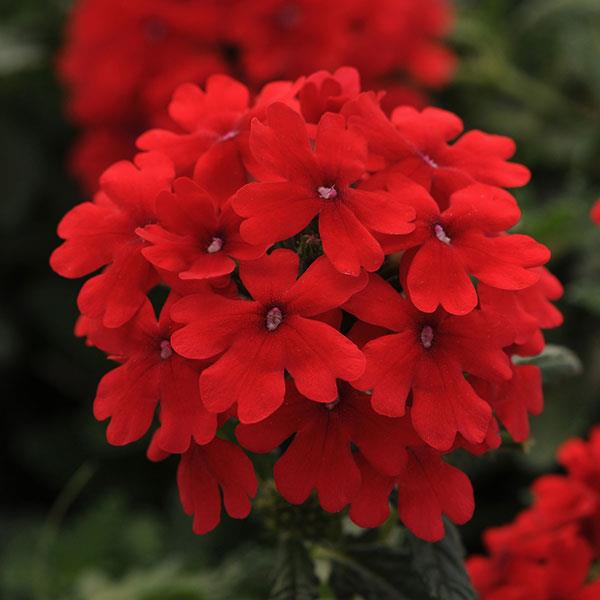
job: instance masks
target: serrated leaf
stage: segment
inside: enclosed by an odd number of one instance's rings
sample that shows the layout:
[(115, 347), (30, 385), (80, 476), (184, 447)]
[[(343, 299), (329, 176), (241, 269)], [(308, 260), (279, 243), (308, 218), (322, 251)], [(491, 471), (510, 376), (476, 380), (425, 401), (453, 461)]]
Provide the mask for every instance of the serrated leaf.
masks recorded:
[(319, 583), (316, 576), (313, 562), (304, 544), (298, 540), (288, 539), (281, 542), (274, 572), (276, 577), (268, 600), (317, 600), (319, 593)]
[(447, 519), (445, 523), (446, 534), (443, 540), (436, 543), (425, 542), (410, 534), (408, 539), (411, 549), (413, 567), (426, 583), (429, 598), (433, 600), (476, 600), (477, 596), (464, 566), (464, 551), (458, 531)]
[(410, 552), (404, 546), (394, 547), (375, 543), (365, 544), (355, 543), (332, 555), (333, 566), (329, 584), (338, 600), (354, 600), (358, 598), (366, 600), (431, 600), (421, 576), (412, 569)]
[(582, 364), (578, 356), (571, 350), (564, 346), (548, 344), (540, 355), (529, 358), (522, 358), (516, 357), (515, 362), (522, 364), (530, 364), (538, 366), (541, 370), (545, 381), (552, 381), (557, 379), (579, 375), (582, 371)]
[(464, 567), (464, 552), (456, 529), (447, 521), (445, 539), (438, 543), (424, 542), (406, 531), (393, 545), (384, 543), (356, 543), (330, 553), (333, 566), (330, 584), (338, 600), (409, 600), (475, 600), (476, 596)]

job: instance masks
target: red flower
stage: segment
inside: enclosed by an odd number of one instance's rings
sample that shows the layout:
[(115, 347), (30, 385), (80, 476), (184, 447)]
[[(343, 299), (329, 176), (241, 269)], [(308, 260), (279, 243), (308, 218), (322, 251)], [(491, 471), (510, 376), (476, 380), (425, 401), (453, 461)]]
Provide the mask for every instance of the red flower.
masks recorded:
[(265, 82), (280, 79), (291, 79), (319, 69), (334, 70), (347, 63), (357, 67), (371, 86), (387, 88), (399, 72), (408, 74), (407, 93), (395, 96), (389, 107), (424, 99), (409, 86), (415, 80), (427, 86), (438, 86), (447, 82), (453, 70), (454, 56), (440, 41), (450, 28), (451, 13), (449, 0), (350, 0), (341, 3), (318, 0), (256, 0), (205, 0), (201, 2), (164, 0), (78, 0), (67, 25), (65, 44), (60, 53), (57, 70), (67, 89), (67, 110), (74, 122), (85, 129), (86, 153), (74, 150), (73, 173), (95, 191), (94, 170), (98, 173), (120, 157), (120, 146), (115, 146), (116, 154), (102, 154), (110, 151), (110, 144), (99, 136), (88, 136), (87, 130), (110, 130), (120, 138), (131, 139), (149, 127), (172, 127), (164, 113), (169, 97), (177, 86), (186, 82), (204, 83), (212, 73), (236, 73), (255, 90)]
[(389, 516), (389, 497), (393, 488), (397, 488), (398, 498), (398, 515), (402, 522), (417, 536), (427, 541), (438, 541), (444, 537), (443, 514), (447, 515), (454, 523), (463, 524), (471, 518), (474, 508), (473, 490), (468, 477), (458, 469), (444, 462), (440, 455), (432, 449), (423, 446), (408, 448), (408, 460), (404, 469), (397, 477), (389, 477), (378, 472), (364, 458), (360, 457), (359, 464), (361, 469), (362, 483), (359, 493), (353, 499), (349, 515), (356, 524), (363, 527), (375, 527), (381, 525)]
[(570, 477), (584, 483), (594, 490), (600, 495), (600, 427), (596, 426), (590, 433), (588, 441), (577, 438), (570, 439), (561, 446), (558, 452), (558, 462), (568, 470)]
[(277, 177), (275, 181), (251, 183), (242, 188), (232, 200), (234, 210), (247, 219), (241, 226), (242, 237), (253, 244), (270, 243), (289, 238), (300, 232), (318, 215), (320, 236), (325, 254), (340, 272), (357, 276), (363, 267), (369, 271), (377, 270), (383, 262), (384, 254), (371, 232), (394, 233), (408, 233), (415, 228), (410, 222), (414, 216), (413, 208), (405, 205), (403, 196), (357, 189), (351, 187), (365, 175), (366, 147), (362, 138), (347, 131), (343, 116), (330, 113), (325, 114), (319, 122), (316, 138), (316, 151), (312, 152), (305, 124), (301, 116), (282, 104), (274, 104), (267, 110), (267, 125), (253, 121), (250, 144), (254, 156)]
[(104, 126), (102, 127), (91, 127), (86, 129), (75, 142), (71, 150), (69, 160), (69, 169), (78, 180), (84, 190), (93, 193), (97, 191), (99, 179), (108, 166), (117, 161), (128, 159), (134, 153), (136, 134), (127, 130), (120, 126)]
[(537, 531), (548, 531), (586, 519), (600, 509), (600, 499), (595, 493), (580, 482), (560, 475), (546, 475), (537, 479), (531, 488), (535, 501), (532, 511), (532, 520), (536, 521)]
[(471, 382), (477, 394), (491, 405), (497, 417), (516, 442), (524, 442), (529, 436), (530, 431), (529, 420), (529, 414), (538, 415), (543, 411), (543, 398), (541, 373), (538, 367), (531, 365), (512, 366), (513, 376), (507, 381), (496, 383), (475, 379)]
[(582, 526), (587, 538), (592, 545), (596, 554), (600, 556), (600, 428), (596, 427), (591, 431), (588, 442), (577, 438), (567, 441), (558, 449), (558, 462), (565, 467), (569, 474), (569, 481), (572, 482), (574, 488), (580, 488), (579, 484), (583, 484), (588, 493), (594, 500), (596, 509), (590, 517), (584, 521)]
[(326, 112), (338, 113), (347, 101), (358, 96), (361, 90), (360, 75), (356, 69), (349, 67), (341, 67), (333, 73), (326, 71), (318, 71), (307, 78), (298, 95), (301, 112), (307, 123), (317, 123)]
[(454, 317), (440, 311), (432, 315), (420, 313), (379, 276), (373, 275), (366, 289), (358, 293), (344, 307), (362, 320), (395, 332), (368, 342), (363, 348), (367, 361), (365, 373), (354, 385), (360, 389), (373, 390), (372, 397), (373, 408), (382, 415), (401, 416), (405, 414), (408, 395), (412, 390), (411, 419), (417, 433), (428, 444), (442, 452), (450, 449), (458, 432), (469, 442), (478, 444), (483, 441), (490, 425), (491, 409), (488, 403), (478, 396), (471, 385), (464, 377), (464, 372), (492, 381), (501, 381), (511, 378), (512, 372), (507, 355), (501, 350), (512, 340), (512, 332), (492, 314), (475, 311), (466, 316)]
[(573, 600), (596, 600), (600, 595), (600, 579), (596, 579), (595, 581), (588, 584), (578, 591), (573, 598)]
[[(241, 449), (231, 442), (215, 437), (211, 442), (205, 445), (192, 444), (186, 452), (181, 455), (177, 476), (180, 499), (186, 514), (194, 517), (193, 524), (193, 532), (200, 535), (213, 530), (220, 522), (222, 501), (228, 516), (241, 520), (247, 517), (251, 509), (250, 499), (256, 495), (258, 484), (251, 461)], [(150, 460), (161, 460), (169, 456), (156, 443), (154, 438), (148, 452)]]
[(170, 343), (170, 337), (175, 326), (169, 318), (170, 308), (176, 297), (172, 296), (164, 305), (158, 323), (151, 305), (147, 300), (134, 319), (119, 329), (107, 329), (97, 322), (79, 323), (80, 334), (83, 327), (89, 342), (106, 352), (122, 364), (104, 376), (100, 382), (94, 404), (94, 414), (98, 420), (111, 419), (107, 429), (107, 439), (113, 445), (123, 445), (138, 440), (146, 433), (152, 423), (157, 406), (160, 405), (160, 426), (154, 436), (155, 443), (167, 453), (183, 453), (194, 439), (198, 444), (206, 444), (213, 439), (216, 429), (216, 416), (206, 411), (201, 400), (197, 384), (200, 371), (204, 365), (183, 358), (175, 353)]
[(376, 97), (369, 93), (364, 93), (344, 107), (343, 113), (348, 116), (349, 126), (357, 129), (368, 139), (370, 151), (387, 159), (388, 172), (397, 172), (409, 177), (427, 189), (442, 204), (452, 192), (477, 182), (490, 185), (508, 187), (520, 187), (528, 182), (531, 173), (523, 166), (507, 161), (515, 153), (515, 144), (510, 138), (487, 134), (480, 131), (469, 131), (452, 144), (448, 143), (460, 134), (463, 128), (462, 121), (454, 114), (435, 108), (425, 108), (421, 113), (413, 108), (404, 106), (395, 110), (390, 121), (379, 106)]
[(119, 327), (131, 319), (146, 299), (146, 292), (156, 281), (156, 274), (141, 253), (143, 242), (136, 233), (137, 229), (155, 221), (155, 201), (159, 192), (170, 189), (174, 174), (170, 161), (158, 153), (137, 155), (134, 163), (124, 161), (115, 164), (104, 173), (101, 180), (101, 191), (92, 201), (75, 206), (63, 219), (58, 228), (58, 235), (66, 241), (52, 253), (50, 261), (52, 268), (63, 277), (77, 278), (91, 273), (106, 265), (102, 273), (88, 280), (81, 290), (78, 301), (81, 312), (92, 319), (102, 317), (104, 326)]
[(467, 565), (475, 587), (483, 600), (501, 600), (505, 598), (547, 600), (594, 600), (600, 590), (600, 579), (588, 584), (592, 562), (599, 554), (600, 508), (598, 456), (594, 456), (598, 439), (598, 430), (593, 430), (590, 443), (577, 439), (568, 441), (559, 452), (559, 458), (570, 471), (568, 475), (547, 475), (536, 480), (532, 487), (534, 502), (532, 507), (522, 513), (510, 524), (485, 531), (484, 540), (490, 557), (475, 556), (468, 559)]
[(455, 442), (454, 449), (463, 449), (475, 456), (480, 456), (492, 450), (498, 449), (502, 444), (502, 439), (500, 434), (500, 430), (497, 419), (493, 418), (490, 423), (487, 433), (482, 442), (478, 443), (473, 443), (466, 440), (459, 433)]
[(151, 244), (141, 251), (145, 258), (155, 266), (170, 272), (178, 273), (181, 279), (207, 279), (227, 275), (234, 271), (236, 265), (235, 260), (254, 260), (266, 252), (266, 246), (251, 246), (242, 240), (239, 233), (241, 218), (234, 213), (229, 203), (220, 208), (217, 201), (190, 179), (186, 178), (178, 178), (173, 185), (174, 193), (166, 191), (158, 195), (156, 203), (156, 212), (159, 223), (137, 230), (138, 235)]
[(207, 292), (184, 298), (175, 305), (172, 312), (173, 319), (186, 325), (173, 334), (173, 346), (178, 353), (189, 358), (205, 359), (222, 354), (214, 364), (201, 374), (200, 385), (203, 400), (208, 410), (221, 413), (237, 401), (239, 420), (244, 423), (257, 422), (272, 414), (284, 400), (284, 368), (293, 377), (300, 392), (315, 401), (329, 403), (337, 398), (336, 378), (353, 381), (364, 371), (364, 357), (357, 347), (331, 326), (317, 319), (318, 315), (339, 306), (366, 284), (366, 277), (352, 278), (336, 272), (324, 257), (317, 259), (297, 281), (298, 256), (290, 251), (280, 249), (261, 259), (240, 265), (240, 277), (253, 300), (230, 300)]
[(336, 68), (345, 62), (345, 53), (349, 40), (347, 25), (351, 17), (351, 2), (324, 2), (320, 0), (297, 0), (293, 3), (286, 0), (258, 0), (250, 3), (238, 0), (232, 3), (228, 36), (240, 49), (241, 67), (249, 80), (254, 82), (291, 77), (296, 77), (319, 68)]
[[(134, 140), (138, 133), (163, 118), (164, 109), (175, 87), (185, 81), (204, 80), (210, 73), (224, 70), (226, 66), (213, 43), (219, 16), (217, 3), (210, 0), (202, 3), (201, 8), (192, 2), (174, 3), (167, 0), (79, 0), (67, 25), (66, 42), (58, 59), (58, 74), (68, 90), (67, 107), (68, 113), (76, 124), (84, 127), (85, 155), (79, 147), (73, 151), (73, 173), (86, 184), (89, 192), (97, 190), (97, 176), (113, 162), (131, 155)], [(87, 132), (109, 129), (115, 141)], [(122, 154), (122, 139), (127, 139), (130, 146), (126, 155)]]
[(160, 150), (173, 160), (178, 174), (190, 175), (195, 166), (197, 181), (214, 195), (226, 199), (248, 180), (245, 167), (253, 168), (254, 162), (247, 147), (251, 120), (256, 117), (263, 118), (267, 107), (274, 102), (282, 102), (297, 105), (293, 98), (297, 91), (297, 84), (282, 81), (266, 85), (250, 106), (250, 92), (245, 85), (225, 75), (214, 75), (208, 78), (205, 91), (190, 82), (177, 88), (169, 107), (170, 118), (178, 125), (178, 130), (153, 129), (143, 134), (136, 143), (143, 150)]
[(341, 3), (325, 3), (320, 0), (301, 0), (291, 3), (281, 0), (258, 0), (251, 3), (235, 2), (231, 18), (230, 37), (240, 48), (243, 68), (251, 80), (258, 81), (275, 78), (294, 76), (320, 68), (333, 69), (344, 63), (355, 65), (372, 82), (400, 70), (407, 71), (411, 77), (429, 86), (438, 86), (446, 82), (452, 73), (454, 62), (453, 55), (437, 41), (449, 31), (451, 18), (449, 3), (445, 0), (351, 0)]
[[(550, 253), (546, 247), (525, 235), (499, 235), (515, 225), (521, 216), (513, 196), (498, 188), (481, 185), (471, 185), (452, 194), (449, 207), (442, 212), (435, 201), (425, 193), (408, 197), (406, 201), (413, 205), (417, 215), (415, 231), (402, 237), (387, 236), (383, 244), (386, 253), (415, 248), (403, 258), (407, 290), (414, 305), (424, 312), (433, 312), (441, 305), (447, 312), (460, 315), (469, 313), (477, 306), (478, 298), (471, 276), (492, 287), (507, 290), (519, 290), (530, 287), (540, 280), (540, 272), (532, 269), (550, 260)], [(400, 193), (407, 185), (403, 179), (393, 179), (388, 186), (392, 192)]]
[(361, 17), (355, 17), (355, 25), (352, 32), (352, 42), (349, 49), (350, 55), (345, 59), (346, 63), (356, 66), (368, 79), (370, 86), (377, 88), (376, 79), (392, 74), (401, 64), (411, 78), (427, 86), (438, 87), (446, 83), (454, 71), (455, 59), (452, 53), (438, 41), (450, 31), (452, 17), (452, 5), (445, 0), (356, 0), (355, 3)]
[[(154, 460), (182, 453), (178, 480), (185, 511), (194, 515), (196, 532), (206, 532), (219, 523), (222, 493), (227, 512), (236, 517), (247, 516), (257, 486), (251, 463), (240, 448), (215, 436), (228, 418), (238, 417), (238, 439), (250, 450), (268, 453), (282, 446), (273, 474), (282, 497), (300, 504), (315, 490), (324, 510), (336, 511), (351, 504), (351, 516), (359, 525), (376, 526), (388, 517), (390, 495), (397, 488), (400, 518), (418, 535), (434, 541), (443, 535), (442, 513), (462, 524), (473, 511), (472, 489), (466, 475), (445, 463), (441, 455), (459, 448), (477, 456), (501, 445), (499, 421), (519, 441), (528, 434), (528, 414), (542, 410), (540, 373), (536, 367), (514, 365), (510, 358), (542, 349), (542, 329), (558, 325), (562, 317), (549, 301), (561, 296), (562, 286), (541, 266), (549, 257), (547, 249), (525, 236), (507, 233), (521, 217), (514, 198), (499, 186), (524, 184), (529, 171), (508, 161), (515, 145), (507, 138), (471, 132), (452, 142), (463, 131), (459, 117), (437, 109), (396, 109), (389, 119), (381, 110), (382, 93), (362, 94), (357, 70), (347, 67), (266, 85), (256, 98), (246, 86), (225, 75), (210, 76), (204, 89), (190, 83), (178, 87), (167, 116), (159, 114), (160, 97), (185, 74), (201, 85), (201, 73), (155, 40), (173, 64), (126, 83), (126, 92), (107, 92), (116, 111), (123, 97), (139, 120), (126, 122), (124, 139), (151, 120), (155, 128), (139, 137), (138, 146), (154, 151), (107, 169), (96, 198), (73, 209), (58, 227), (64, 242), (50, 258), (53, 268), (67, 277), (94, 275), (82, 287), (76, 331), (119, 363), (100, 383), (93, 410), (99, 419), (110, 419), (106, 435), (112, 444), (126, 444), (154, 429), (149, 455)], [(233, 69), (253, 56), (263, 56), (252, 68), (271, 70), (283, 57), (301, 65), (321, 43), (321, 58), (359, 52), (369, 78), (384, 76), (400, 56), (416, 78), (434, 83), (444, 77), (448, 61), (434, 40), (447, 26), (443, 0), (350, 0), (342, 4), (299, 0), (290, 13), (283, 0), (210, 2), (206, 19), (220, 15), (198, 55), (222, 50)], [(542, 561), (556, 531), (570, 525), (596, 549), (600, 520), (581, 510), (600, 497), (581, 482), (569, 492), (540, 483), (536, 509), (517, 528), (535, 533), (532, 549)], [(191, 17), (191, 4), (161, 0), (133, 1), (114, 22), (175, 43), (202, 25)], [(159, 285), (170, 292), (157, 323), (152, 307)], [(289, 40), (308, 27), (307, 47), (290, 55)], [(106, 22), (86, 20), (94, 45), (104, 34)], [(235, 14), (269, 17), (241, 40), (252, 19), (235, 19)], [(265, 54), (269, 36), (289, 45)], [(97, 122), (92, 131), (121, 131), (114, 123)], [(510, 544), (511, 532), (496, 534), (499, 546)], [(103, 114), (102, 98), (86, 109)], [(363, 22), (381, 37), (371, 43)], [(147, 63), (144, 51), (127, 66)], [(115, 83), (105, 72), (99, 80)]]
[(599, 584), (584, 585), (590, 562), (590, 552), (584, 541), (574, 537), (557, 537), (544, 562), (539, 562), (526, 558), (508, 557), (492, 560), (481, 557), (473, 557), (466, 563), (475, 586), (482, 600), (593, 600), (600, 589)]
[(289, 386), (284, 404), (273, 414), (259, 423), (248, 425), (239, 425), (236, 430), (238, 441), (246, 448), (254, 452), (269, 452), (279, 446), (294, 434), (294, 439), (274, 466), (274, 477), (280, 494), (292, 504), (304, 503), (313, 489), (317, 490), (320, 503), (324, 510), (332, 512), (339, 511), (353, 499), (360, 486), (360, 474), (352, 448), (356, 446), (379, 470), (390, 475), (399, 474), (406, 462), (406, 453), (403, 444), (406, 428), (405, 420), (383, 417), (373, 412), (370, 406), (369, 397), (352, 389), (348, 384), (340, 384), (338, 398), (329, 404), (320, 404), (301, 396), (293, 385)]
[(563, 287), (556, 277), (543, 267), (539, 267), (531, 270), (540, 277), (538, 282), (526, 289), (513, 291), (502, 290), (480, 283), (478, 287), (478, 293), (482, 309), (494, 311), (502, 317), (513, 324), (515, 331), (515, 338), (512, 350), (517, 354), (534, 356), (541, 353), (545, 345), (545, 341), (541, 329), (555, 328), (562, 324), (563, 318), (559, 310), (552, 304), (551, 300), (559, 300), (563, 294)]
[(600, 225), (600, 199), (598, 199), (593, 206), (591, 210), (590, 215), (591, 219), (597, 224)]
[[(201, 13), (190, 3), (173, 3), (168, 0), (130, 0), (125, 3), (120, 0), (80, 0), (68, 25), (68, 42), (59, 59), (59, 73), (71, 89), (70, 110), (78, 122), (89, 123), (109, 122), (121, 123), (132, 115), (138, 120), (146, 107), (135, 104), (148, 81), (185, 61), (201, 63), (208, 43), (214, 36), (219, 16), (216, 3), (206, 2)], [(212, 67), (220, 65), (220, 61), (213, 60)], [(193, 78), (188, 72), (183, 81)], [(166, 100), (171, 92), (172, 88), (167, 91)]]
[(598, 585), (586, 586), (585, 582), (591, 562), (592, 555), (589, 547), (584, 540), (578, 537), (573, 529), (566, 529), (554, 533), (546, 539), (547, 544), (543, 556), (539, 557), (510, 553), (493, 556), (491, 560), (483, 557), (472, 557), (466, 563), (475, 587), (479, 593), (482, 600), (503, 600), (507, 599), (524, 600), (581, 600), (594, 598), (590, 592), (598, 590)]

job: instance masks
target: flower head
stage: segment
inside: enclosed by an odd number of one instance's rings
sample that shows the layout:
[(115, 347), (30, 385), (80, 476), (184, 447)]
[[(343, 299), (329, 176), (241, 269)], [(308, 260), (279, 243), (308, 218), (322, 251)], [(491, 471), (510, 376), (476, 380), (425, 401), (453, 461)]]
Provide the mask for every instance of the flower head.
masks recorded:
[(271, 243), (291, 237), (318, 216), (319, 232), (325, 254), (340, 272), (357, 276), (363, 267), (369, 271), (377, 270), (383, 262), (384, 255), (380, 245), (374, 237), (373, 232), (401, 234), (413, 231), (414, 210), (406, 204), (403, 197), (383, 191), (362, 190), (355, 185), (366, 175), (366, 146), (363, 138), (347, 130), (344, 117), (329, 112), (320, 119), (316, 134), (315, 151), (312, 150), (305, 122), (298, 114), (281, 104), (274, 104), (267, 111), (267, 125), (253, 121), (250, 143), (252, 151), (266, 169), (272, 173), (275, 180), (248, 184), (238, 191), (232, 201), (234, 209), (246, 219), (241, 228), (242, 237), (252, 243)]
[(534, 501), (532, 506), (519, 514), (512, 523), (486, 530), (484, 540), (488, 555), (468, 557), (467, 567), (474, 585), (482, 600), (501, 600), (505, 598), (521, 598), (593, 600), (600, 592), (600, 580), (594, 577), (593, 563), (600, 554), (600, 504), (597, 451), (600, 430), (596, 428), (591, 433), (589, 442), (579, 439), (568, 440), (559, 451), (559, 461), (567, 467), (568, 475), (545, 475), (536, 480), (532, 487)]
[(238, 418), (245, 424), (261, 421), (275, 411), (284, 401), (284, 370), (293, 377), (299, 390), (314, 401), (328, 403), (337, 398), (336, 378), (352, 381), (362, 375), (365, 358), (354, 344), (330, 325), (319, 319), (319, 315), (339, 306), (366, 284), (366, 277), (353, 278), (339, 273), (322, 256), (297, 280), (298, 256), (289, 250), (276, 250), (267, 257), (243, 264), (240, 268), (240, 276), (252, 299), (229, 299), (213, 294), (202, 293), (184, 298), (173, 307), (172, 318), (185, 325), (173, 335), (173, 348), (187, 358), (204, 359), (219, 356), (214, 364), (201, 374), (200, 387), (205, 405), (211, 411), (222, 412), (236, 402)]
[[(519, 443), (529, 434), (529, 414), (539, 414), (543, 405), (540, 369), (511, 360), (539, 353), (545, 344), (542, 329), (559, 326), (563, 317), (551, 302), (562, 295), (562, 285), (544, 267), (550, 252), (528, 236), (509, 232), (521, 217), (515, 198), (503, 188), (525, 184), (529, 171), (508, 161), (515, 149), (512, 140), (475, 131), (463, 135), (459, 118), (442, 110), (400, 107), (387, 117), (380, 93), (361, 92), (357, 70), (344, 67), (289, 81), (270, 82), (257, 94), (226, 74), (210, 76), (204, 86), (185, 82), (175, 93), (166, 119), (139, 137), (138, 145), (147, 152), (107, 168), (94, 199), (73, 208), (57, 228), (63, 242), (51, 256), (51, 266), (64, 277), (91, 276), (80, 291), (77, 332), (119, 364), (101, 379), (93, 405), (96, 418), (108, 421), (107, 440), (116, 446), (131, 443), (153, 432), (148, 455), (153, 461), (179, 454), (178, 484), (184, 511), (194, 517), (194, 531), (205, 534), (219, 523), (222, 502), (230, 517), (245, 518), (258, 486), (249, 452), (272, 453), (275, 485), (285, 500), (298, 505), (315, 492), (324, 511), (338, 511), (348, 506), (350, 518), (360, 526), (376, 527), (388, 517), (390, 496), (397, 494), (399, 519), (418, 536), (433, 541), (443, 537), (442, 515), (462, 524), (473, 514), (473, 492), (468, 478), (444, 458), (458, 448), (477, 456), (500, 446), (502, 427)], [(542, 517), (547, 525), (544, 535), (532, 541), (532, 554), (554, 543), (556, 560), (569, 552), (583, 556), (587, 550), (564, 534), (554, 540), (553, 531), (576, 518), (585, 521), (589, 547), (600, 547), (600, 521), (592, 514), (598, 495), (589, 491), (600, 479), (586, 450), (574, 444), (563, 453), (576, 484), (550, 478), (536, 484), (537, 510), (518, 525), (528, 532)], [(293, 33), (312, 26), (317, 40), (329, 15), (354, 11), (364, 0), (328, 4), (324, 14), (317, 15), (321, 0), (261, 1), (231, 7), (276, 18), (260, 27)], [(139, 24), (148, 44), (159, 45), (186, 24), (188, 3), (183, 3), (176, 23), (154, 12)], [(429, 66), (421, 75), (433, 82), (441, 55), (429, 46)], [(506, 548), (513, 533), (489, 534), (489, 547)], [(429, 2), (419, 2), (424, 23), (435, 32), (440, 25), (425, 14)], [(335, 29), (327, 42), (335, 49), (343, 36)], [(389, 63), (384, 44), (376, 71)], [(352, 37), (357, 43), (363, 37), (359, 25)], [(270, 65), (288, 54), (283, 47)], [(372, 14), (374, 28), (386, 25)], [(228, 422), (236, 421), (234, 442)], [(232, 37), (247, 25), (237, 22)], [(494, 571), (483, 564), (484, 579)]]

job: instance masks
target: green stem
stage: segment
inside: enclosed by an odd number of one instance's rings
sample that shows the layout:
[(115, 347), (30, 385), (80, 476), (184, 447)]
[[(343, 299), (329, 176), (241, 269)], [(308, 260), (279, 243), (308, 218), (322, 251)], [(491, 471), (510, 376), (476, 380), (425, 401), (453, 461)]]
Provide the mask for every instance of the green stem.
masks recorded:
[(70, 508), (94, 475), (96, 467), (87, 462), (79, 467), (67, 482), (65, 486), (59, 494), (49, 512), (43, 527), (33, 564), (35, 595), (39, 600), (46, 600), (50, 598), (49, 581), (49, 558), (50, 550), (56, 539), (62, 523)]

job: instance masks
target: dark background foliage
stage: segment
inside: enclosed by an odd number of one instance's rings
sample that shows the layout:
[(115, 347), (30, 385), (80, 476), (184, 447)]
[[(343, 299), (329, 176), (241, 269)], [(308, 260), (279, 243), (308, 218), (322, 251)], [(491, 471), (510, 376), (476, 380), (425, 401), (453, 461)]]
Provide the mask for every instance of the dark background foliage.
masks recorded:
[[(94, 600), (265, 598), (274, 542), (256, 520), (226, 522), (215, 532), (200, 539), (191, 534), (189, 521), (180, 513), (174, 485), (175, 463), (155, 465), (144, 460), (144, 443), (113, 449), (104, 442), (104, 425), (95, 422), (90, 409), (96, 383), (108, 366), (97, 351), (88, 349), (72, 336), (78, 283), (59, 279), (48, 268), (48, 256), (57, 243), (55, 227), (63, 213), (83, 198), (63, 166), (74, 133), (62, 115), (62, 93), (53, 75), (53, 56), (58, 46), (68, 3), (57, 0), (4, 0), (0, 5), (0, 343), (0, 396), (3, 408), (0, 424), (0, 597), (15, 600), (58, 598)], [(528, 502), (527, 486), (535, 475), (555, 469), (553, 455), (558, 444), (571, 435), (585, 433), (600, 417), (600, 231), (589, 222), (588, 211), (600, 191), (600, 3), (596, 0), (459, 0), (452, 42), (461, 62), (454, 83), (432, 101), (463, 116), (466, 126), (514, 136), (519, 145), (518, 160), (533, 168), (533, 183), (517, 193), (525, 214), (519, 229), (531, 233), (553, 249), (552, 269), (566, 285), (566, 296), (560, 303), (566, 317), (565, 327), (548, 335), (549, 341), (571, 347), (581, 358), (584, 372), (576, 378), (558, 377), (546, 384), (546, 412), (535, 420), (532, 441), (521, 448), (511, 444), (484, 458), (456, 457), (474, 480), (478, 507), (474, 520), (461, 531), (468, 550), (478, 551), (483, 527), (507, 521)], [(327, 528), (327, 522), (310, 524), (317, 532)], [(269, 510), (269, 499), (260, 501)]]

